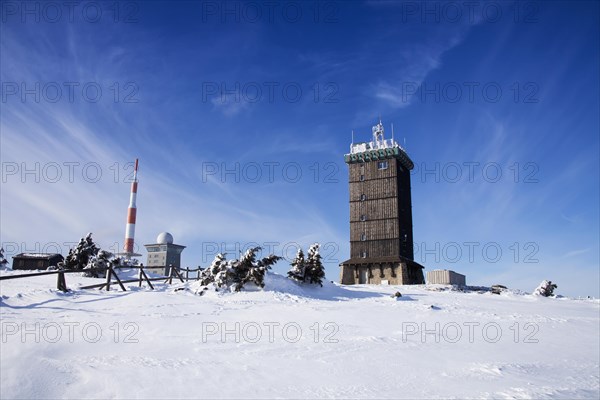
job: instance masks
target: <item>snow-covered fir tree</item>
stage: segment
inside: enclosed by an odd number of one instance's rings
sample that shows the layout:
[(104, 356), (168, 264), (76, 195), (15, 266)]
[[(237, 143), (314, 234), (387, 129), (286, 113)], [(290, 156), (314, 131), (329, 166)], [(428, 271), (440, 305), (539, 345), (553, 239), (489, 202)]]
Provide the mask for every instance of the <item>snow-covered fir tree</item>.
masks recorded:
[(226, 260), (225, 254), (218, 253), (210, 266), (202, 272), (199, 279), (202, 286), (213, 284), (218, 288), (231, 288), (236, 291), (240, 291), (247, 283), (252, 283), (259, 287), (264, 287), (264, 277), (268, 269), (281, 258), (274, 255), (270, 255), (259, 260), (256, 259), (256, 254), (261, 248), (257, 247), (247, 250), (239, 260)]
[(259, 260), (256, 259), (256, 253), (261, 250), (261, 247), (257, 247), (246, 250), (246, 252), (239, 261), (234, 261), (231, 270), (235, 291), (241, 290), (246, 283), (253, 283), (257, 286), (263, 288), (264, 286), (264, 277), (268, 269), (280, 259), (281, 257), (272, 254)]
[(0, 248), (0, 270), (4, 269), (8, 269), (8, 260), (5, 258), (4, 253), (4, 249), (2, 248)]
[[(107, 251), (101, 250), (94, 242), (92, 238), (92, 233), (88, 233), (85, 238), (81, 238), (78, 244), (74, 249), (70, 249), (69, 253), (63, 262), (58, 266), (66, 269), (87, 270), (84, 276), (91, 277), (98, 277), (104, 275), (105, 270), (111, 265), (116, 266), (121, 265), (122, 260), (119, 258), (113, 259), (113, 254)], [(91, 270), (96, 268), (100, 268), (100, 270)]]
[(319, 250), (320, 245), (317, 242), (309, 247), (307, 265), (305, 275), (305, 282), (308, 282), (312, 284), (319, 284), (322, 288), (322, 281), (325, 276), (325, 272), (323, 267)]
[[(202, 271), (201, 272), (199, 277), (200, 285), (205, 286), (215, 282), (216, 278), (220, 273), (225, 271), (228, 267), (228, 262), (224, 253), (218, 253), (215, 257), (210, 266)], [(220, 279), (221, 282), (221, 276)]]
[(557, 285), (548, 280), (543, 280), (540, 284), (534, 291), (533, 295), (538, 295), (542, 296), (547, 297), (553, 296), (553, 292), (557, 287)]
[(84, 270), (84, 276), (89, 277), (99, 277), (104, 276), (107, 269), (111, 266), (114, 268), (124, 268), (139, 265), (138, 259), (127, 259), (113, 256), (115, 255), (107, 250), (102, 250), (99, 246), (95, 244), (92, 238), (92, 233), (88, 233), (85, 238), (81, 238), (78, 244), (75, 248), (69, 250), (69, 253), (63, 262), (59, 264), (59, 268)]
[(92, 233), (88, 233), (85, 238), (81, 238), (76, 248), (70, 249), (68, 254), (63, 263), (64, 268), (69, 269), (81, 269), (85, 268), (88, 264), (92, 257), (96, 256), (101, 249), (93, 242)]
[(307, 259), (304, 258), (304, 255), (301, 249), (298, 250), (296, 257), (291, 264), (291, 268), (288, 272), (288, 277), (299, 282), (322, 285), (322, 281), (325, 276), (325, 272), (323, 267), (319, 250), (320, 245), (317, 243), (311, 245), (308, 251)]
[(305, 259), (304, 254), (301, 248), (299, 248), (296, 255), (295, 259), (291, 262), (291, 269), (287, 272), (288, 277), (299, 282), (304, 282), (305, 277), (306, 263)]

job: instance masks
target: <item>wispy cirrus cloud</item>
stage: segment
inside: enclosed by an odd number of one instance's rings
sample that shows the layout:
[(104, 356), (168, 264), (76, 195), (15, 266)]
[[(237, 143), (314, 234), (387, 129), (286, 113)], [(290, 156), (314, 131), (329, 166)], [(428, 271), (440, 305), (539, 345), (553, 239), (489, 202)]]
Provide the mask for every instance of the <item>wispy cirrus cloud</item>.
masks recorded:
[(593, 249), (589, 248), (585, 248), (583, 249), (576, 249), (568, 252), (563, 255), (562, 258), (571, 258), (588, 253)]
[[(158, 98), (148, 103), (142, 84), (152, 72), (138, 71), (135, 76), (141, 87), (138, 102), (130, 104), (114, 100), (110, 84), (127, 82), (131, 77), (130, 71), (122, 62), (104, 63), (102, 54), (95, 56), (88, 50), (98, 44), (93, 37), (77, 37), (76, 33), (66, 29), (59, 49), (69, 68), (63, 70), (58, 63), (42, 62), (45, 53), (53, 53), (38, 42), (28, 45), (16, 32), (3, 35), (2, 54), (10, 54), (10, 65), (2, 64), (2, 82), (26, 83), (28, 88), (52, 82), (98, 83), (105, 94), (97, 103), (80, 96), (71, 101), (66, 97), (57, 102), (50, 101), (42, 93), (39, 100), (31, 95), (23, 100), (19, 94), (8, 98), (2, 104), (0, 128), (3, 175), (0, 216), (1, 242), (17, 244), (19, 250), (30, 250), (36, 246), (51, 243), (72, 243), (89, 231), (94, 232), (97, 242), (113, 251), (118, 250), (122, 244), (129, 193), (130, 162), (140, 157), (138, 213), (136, 236), (138, 250), (143, 250), (142, 244), (152, 242), (159, 232), (167, 230), (174, 234), (176, 241), (189, 246), (183, 256), (184, 264), (197, 265), (203, 258), (203, 243), (226, 243), (273, 242), (283, 243), (317, 239), (314, 232), (333, 232), (328, 222), (314, 209), (299, 222), (294, 217), (304, 204), (291, 202), (282, 208), (286, 193), (278, 190), (265, 197), (264, 183), (239, 185), (233, 180), (224, 180), (220, 173), (206, 177), (196, 168), (186, 168), (214, 160), (219, 148), (194, 149), (180, 142), (170, 123), (163, 121), (164, 113), (153, 107), (169, 100)], [(232, 118), (248, 108), (246, 102), (228, 98), (226, 102), (212, 101), (218, 113)], [(110, 60), (121, 60), (125, 53), (120, 45), (110, 45), (108, 52)]]
[(215, 109), (227, 117), (232, 117), (249, 108), (250, 103), (242, 99), (239, 91), (236, 93), (228, 93), (226, 94), (222, 93), (218, 96), (210, 100), (213, 105)]

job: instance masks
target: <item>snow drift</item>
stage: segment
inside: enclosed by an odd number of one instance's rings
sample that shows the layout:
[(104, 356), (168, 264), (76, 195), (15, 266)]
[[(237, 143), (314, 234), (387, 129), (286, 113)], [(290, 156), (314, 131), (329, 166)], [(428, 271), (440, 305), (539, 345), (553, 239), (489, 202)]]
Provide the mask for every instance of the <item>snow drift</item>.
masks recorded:
[[(264, 290), (247, 288), (237, 293), (210, 290), (199, 297), (197, 281), (168, 286), (157, 282), (155, 291), (129, 283), (127, 292), (76, 289), (97, 280), (69, 275), (66, 282), (74, 291), (64, 294), (53, 289), (56, 277), (48, 276), (3, 281), (0, 286), (1, 346), (0, 357), (0, 398), (388, 398), (599, 398), (599, 301), (524, 295), (507, 291), (500, 294), (440, 290), (433, 291), (424, 286), (380, 286), (362, 285), (343, 287), (325, 280), (322, 287), (300, 283), (276, 274), (266, 273)], [(391, 297), (401, 291), (402, 297)]]

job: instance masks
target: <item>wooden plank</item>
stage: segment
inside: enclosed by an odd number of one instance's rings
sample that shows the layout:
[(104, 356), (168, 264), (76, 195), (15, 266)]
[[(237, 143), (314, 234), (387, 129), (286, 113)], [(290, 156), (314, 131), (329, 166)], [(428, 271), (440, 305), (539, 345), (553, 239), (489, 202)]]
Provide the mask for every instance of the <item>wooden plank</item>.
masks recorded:
[[(87, 289), (102, 288), (107, 285), (105, 284), (107, 283), (100, 283), (102, 284), (98, 284), (83, 286), (79, 288), (81, 289)], [(131, 283), (138, 282), (138, 279), (130, 279), (128, 280), (123, 280), (120, 282), (125, 283)], [(148, 279), (148, 281), (157, 281), (165, 279), (164, 275), (163, 277), (151, 278)]]
[(0, 277), (0, 280), (16, 279), (21, 278), (39, 276), (55, 274), (59, 274), (61, 272), (59, 271), (48, 271), (46, 272), (35, 273), (29, 274), (24, 274), (16, 275), (4, 276)]
[(13, 275), (5, 276), (0, 276), (0, 280), (4, 280), (15, 279), (30, 277), (49, 275), (64, 273), (62, 274), (71, 273), (80, 273), (88, 271), (92, 272), (97, 271), (102, 271), (105, 269), (99, 268), (93, 268), (95, 269), (77, 270), (73, 270), (67, 269), (61, 270), (57, 270), (41, 272), (28, 274)]
[(112, 269), (114, 268), (110, 268), (111, 273), (116, 280), (120, 286), (120, 288), (124, 291), (126, 291), (126, 289), (123, 284), (121, 280), (114, 270)]
[[(140, 269), (140, 274), (143, 275), (143, 276), (145, 280), (148, 284), (153, 291), (154, 289), (154, 288), (150, 280), (143, 269), (141, 267)], [(141, 287), (141, 283), (140, 281), (140, 285)]]
[(176, 275), (177, 275), (182, 283), (184, 283), (184, 280), (182, 276), (176, 267), (173, 267), (172, 270), (174, 270)]

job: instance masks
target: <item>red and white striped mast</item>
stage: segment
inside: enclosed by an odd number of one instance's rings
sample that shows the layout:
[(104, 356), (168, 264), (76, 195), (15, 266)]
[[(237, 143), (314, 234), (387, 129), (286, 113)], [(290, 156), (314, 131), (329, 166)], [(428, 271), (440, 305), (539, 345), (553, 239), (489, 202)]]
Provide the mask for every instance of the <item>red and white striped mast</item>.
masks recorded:
[(134, 239), (135, 235), (136, 213), (137, 209), (136, 207), (136, 203), (138, 180), (137, 176), (138, 170), (138, 160), (136, 157), (134, 169), (133, 180), (131, 186), (130, 200), (128, 209), (125, 236), (124, 251), (123, 255), (129, 258), (132, 256), (140, 256), (140, 254), (134, 253)]

